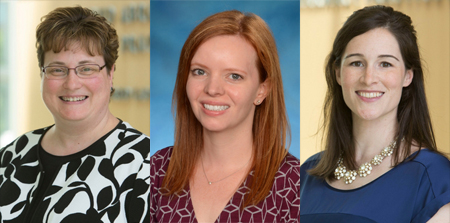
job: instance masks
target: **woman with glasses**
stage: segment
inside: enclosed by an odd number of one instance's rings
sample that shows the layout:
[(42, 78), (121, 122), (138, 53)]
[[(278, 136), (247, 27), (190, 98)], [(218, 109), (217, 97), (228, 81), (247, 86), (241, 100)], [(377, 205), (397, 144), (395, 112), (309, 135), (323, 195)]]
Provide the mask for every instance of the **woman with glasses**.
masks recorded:
[(299, 189), (300, 185), (299, 160), (288, 153), (286, 140), (290, 133), (287, 119), (279, 60), (275, 41), (267, 24), (258, 15), (232, 10), (218, 13), (210, 16), (196, 26), (187, 39), (181, 52), (173, 98), (176, 114), (175, 122), (176, 128), (174, 146), (157, 151), (151, 158), (150, 185), (150, 210), (151, 222), (299, 222)]
[(105, 18), (86, 8), (78, 7), (56, 8), (43, 18), (36, 31), (36, 42), (38, 59), (41, 70), (41, 91), (43, 100), (53, 117), (56, 124), (24, 134), (7, 146), (0, 150), (0, 221), (9, 222), (149, 222), (148, 206), (149, 186), (149, 138), (123, 121), (113, 116), (108, 107), (110, 98), (114, 91), (113, 84), (115, 62), (118, 57), (118, 37), (114, 28), (107, 22)]
[(324, 107), (325, 150), (309, 158), (301, 167), (301, 185), (300, 189), (301, 209), (300, 217), (303, 223), (347, 222), (370, 223), (380, 222), (387, 223), (401, 223), (450, 222), (450, 161), (437, 150), (436, 144), (425, 95), (423, 69), (415, 31), (410, 17), (387, 6), (371, 6), (356, 11), (349, 17), (337, 34), (332, 50), (327, 59), (325, 73), (328, 86)]

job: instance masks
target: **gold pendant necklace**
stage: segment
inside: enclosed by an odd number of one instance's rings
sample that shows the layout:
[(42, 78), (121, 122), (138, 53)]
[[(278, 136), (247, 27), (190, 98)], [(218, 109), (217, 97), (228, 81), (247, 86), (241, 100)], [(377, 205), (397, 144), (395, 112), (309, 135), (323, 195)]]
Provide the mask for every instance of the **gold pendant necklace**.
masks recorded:
[(221, 181), (235, 174), (245, 167), (249, 162), (251, 158), (245, 163), (246, 164), (234, 172), (223, 178), (219, 180), (213, 182), (209, 180), (206, 174), (203, 163), (202, 156), (201, 159), (202, 169), (205, 177), (209, 185), (213, 184), (211, 183), (216, 183)]
[(372, 168), (372, 165), (376, 166), (380, 164), (382, 164), (381, 163), (385, 157), (392, 155), (393, 151), (393, 147), (394, 148), (396, 144), (396, 140), (395, 139), (377, 155), (369, 162), (367, 162), (361, 165), (358, 171), (354, 170), (347, 170), (343, 163), (343, 157), (342, 152), (338, 160), (337, 167), (335, 170), (334, 175), (337, 180), (344, 179), (346, 184), (350, 184), (354, 181), (356, 180), (356, 176), (359, 174), (360, 177), (364, 177), (368, 176), (371, 172)]

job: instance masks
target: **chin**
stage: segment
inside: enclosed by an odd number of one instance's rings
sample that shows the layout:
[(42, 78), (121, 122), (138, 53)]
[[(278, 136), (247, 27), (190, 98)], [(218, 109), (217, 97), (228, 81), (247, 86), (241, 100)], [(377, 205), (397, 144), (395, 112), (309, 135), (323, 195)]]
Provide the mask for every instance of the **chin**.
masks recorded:
[(69, 114), (65, 114), (57, 116), (58, 117), (61, 119), (68, 121), (80, 121), (85, 119), (86, 117), (86, 115), (85, 114), (75, 113), (71, 113)]
[(220, 132), (224, 130), (225, 130), (225, 128), (220, 126), (203, 126), (204, 130), (211, 132)]
[(201, 123), (204, 130), (212, 132), (218, 132), (222, 131), (226, 129), (226, 125), (225, 127), (222, 123)]
[(371, 114), (360, 114), (359, 117), (364, 120), (371, 121), (371, 120), (375, 120), (380, 117), (379, 116), (378, 114), (374, 114), (370, 113)]

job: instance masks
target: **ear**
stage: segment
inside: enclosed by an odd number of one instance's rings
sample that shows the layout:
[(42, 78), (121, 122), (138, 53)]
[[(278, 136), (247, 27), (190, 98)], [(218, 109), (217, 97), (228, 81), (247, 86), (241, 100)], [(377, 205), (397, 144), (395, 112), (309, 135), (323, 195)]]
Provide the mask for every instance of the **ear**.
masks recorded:
[(266, 97), (271, 88), (271, 83), (268, 78), (264, 82), (259, 85), (256, 97), (254, 101), (254, 105), (257, 106), (261, 104)]
[(339, 85), (341, 85), (341, 81), (340, 68), (335, 68), (335, 70), (336, 80)]
[(113, 79), (115, 68), (115, 64), (112, 65), (114, 66), (112, 66), (108, 75), (108, 76), (110, 83), (111, 87), (113, 87)]
[(407, 87), (411, 84), (413, 77), (413, 73), (412, 69), (410, 69), (406, 71), (403, 84), (403, 87)]

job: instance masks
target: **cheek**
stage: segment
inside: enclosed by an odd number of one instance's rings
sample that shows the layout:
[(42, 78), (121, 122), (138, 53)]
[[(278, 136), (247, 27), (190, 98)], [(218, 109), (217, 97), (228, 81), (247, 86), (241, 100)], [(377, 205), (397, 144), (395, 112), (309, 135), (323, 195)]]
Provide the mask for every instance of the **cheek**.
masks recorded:
[(387, 74), (386, 76), (387, 78), (385, 80), (385, 86), (387, 86), (389, 88), (394, 89), (398, 88), (402, 89), (403, 87), (404, 77), (403, 75), (395, 74)]
[(235, 86), (230, 86), (227, 91), (228, 96), (237, 104), (241, 104), (250, 106), (253, 105), (253, 101), (255, 100), (257, 93), (257, 88), (253, 87)]
[(41, 83), (41, 91), (43, 94), (56, 93), (56, 91), (60, 88), (61, 84), (59, 81), (53, 80), (42, 80)]
[(87, 87), (90, 91), (95, 92), (106, 92), (106, 91), (110, 92), (110, 84), (109, 79), (95, 78), (91, 79), (87, 79), (83, 80), (84, 82), (84, 84), (83, 85)]
[(186, 93), (189, 100), (190, 101), (194, 98), (195, 92), (195, 86), (193, 82), (189, 78), (186, 84)]

